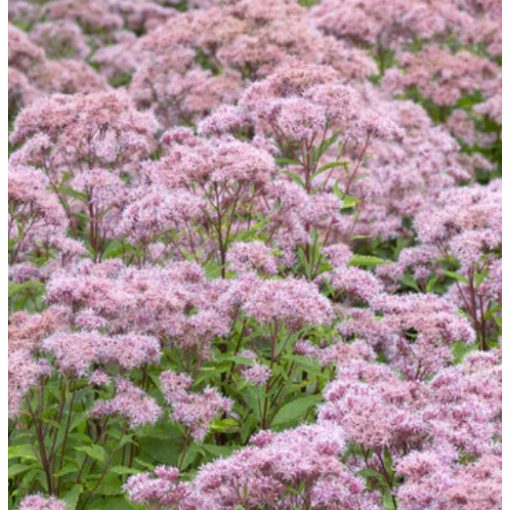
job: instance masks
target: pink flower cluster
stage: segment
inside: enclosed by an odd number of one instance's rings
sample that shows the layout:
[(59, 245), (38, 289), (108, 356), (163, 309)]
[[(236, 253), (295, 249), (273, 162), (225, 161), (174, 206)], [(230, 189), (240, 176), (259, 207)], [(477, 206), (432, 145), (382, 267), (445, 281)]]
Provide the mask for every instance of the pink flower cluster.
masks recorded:
[(221, 396), (215, 388), (209, 387), (205, 388), (201, 393), (195, 393), (190, 391), (192, 380), (187, 374), (177, 374), (171, 371), (166, 371), (161, 374), (161, 390), (167, 403), (172, 406), (171, 418), (180, 423), (189, 430), (192, 437), (198, 441), (203, 441), (208, 431), (210, 423), (221, 413), (229, 413), (232, 407), (233, 403), (230, 399)]
[(42, 343), (42, 349), (54, 355), (60, 370), (82, 376), (86, 374), (91, 365), (104, 364), (114, 364), (125, 370), (131, 370), (146, 364), (157, 363), (161, 355), (159, 342), (153, 337), (133, 334), (121, 335), (113, 337), (103, 335), (95, 332), (65, 333), (58, 333), (47, 338)]
[(177, 482), (178, 472), (170, 468), (159, 468), (155, 471), (156, 479), (141, 474), (129, 479), (126, 489), (134, 501), (149, 503), (177, 509), (197, 509), (206, 507), (218, 509), (225, 509), (240, 505), (248, 509), (266, 506), (274, 508), (289, 508), (304, 506), (315, 508), (345, 508), (351, 510), (369, 509), (374, 510), (380, 509), (375, 494), (365, 491), (361, 482), (344, 468), (338, 457), (345, 447), (344, 439), (337, 429), (312, 424), (278, 434), (262, 432), (252, 438), (252, 445), (224, 460), (219, 460), (202, 468), (194, 481), (188, 485)]
[(67, 510), (66, 504), (62, 501), (54, 497), (45, 497), (41, 495), (31, 495), (25, 497), (22, 501), (19, 507), (19, 510)]
[(134, 385), (128, 380), (122, 378), (118, 378), (115, 382), (115, 394), (113, 398), (109, 400), (97, 400), (90, 411), (89, 415), (94, 419), (99, 419), (116, 414), (126, 419), (130, 427), (134, 428), (141, 425), (154, 424), (159, 418), (161, 414), (161, 410), (154, 399), (146, 394), (144, 391)]

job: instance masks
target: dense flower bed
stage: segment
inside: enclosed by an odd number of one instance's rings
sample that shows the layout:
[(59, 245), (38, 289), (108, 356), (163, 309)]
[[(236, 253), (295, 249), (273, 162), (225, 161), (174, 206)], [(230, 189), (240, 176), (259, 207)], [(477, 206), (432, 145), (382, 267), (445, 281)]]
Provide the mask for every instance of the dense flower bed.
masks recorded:
[(9, 0), (9, 510), (498, 510), (501, 506), (501, 0), (273, 0), (265, 2), (246, 0)]

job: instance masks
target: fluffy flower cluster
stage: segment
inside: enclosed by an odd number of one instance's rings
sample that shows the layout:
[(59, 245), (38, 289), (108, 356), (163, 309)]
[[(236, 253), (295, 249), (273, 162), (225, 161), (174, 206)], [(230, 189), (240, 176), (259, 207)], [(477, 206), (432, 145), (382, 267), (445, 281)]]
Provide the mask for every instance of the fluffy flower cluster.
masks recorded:
[(58, 333), (47, 338), (42, 343), (42, 349), (54, 355), (60, 370), (82, 376), (86, 374), (91, 365), (103, 365), (114, 364), (128, 371), (146, 364), (157, 363), (161, 355), (159, 341), (154, 337), (132, 334), (110, 337), (94, 332), (82, 332), (80, 333)]
[[(500, 408), (500, 370), (494, 357), (484, 360), (488, 366), (472, 367), (478, 355), (472, 355), (463, 366), (441, 370), (430, 381), (418, 382), (401, 380), (390, 368), (363, 361), (351, 361), (342, 367), (340, 378), (329, 386), (325, 393), (327, 401), (320, 409), (320, 421), (339, 423), (351, 439), (367, 448), (376, 449), (387, 447), (396, 452), (405, 452), (420, 445), (431, 445), (443, 450), (444, 455), (451, 449), (450, 455), (471, 452), (476, 455), (493, 451), (497, 447), (494, 441), (499, 429), (497, 418)], [(488, 386), (483, 390), (477, 385), (483, 382)]]
[(209, 354), (211, 341), (214, 337), (226, 335), (229, 331), (231, 322), (223, 300), (219, 300), (219, 293), (226, 290), (225, 286), (207, 280), (201, 267), (191, 262), (175, 262), (163, 267), (153, 267), (141, 269), (126, 267), (117, 261), (107, 261), (100, 264), (82, 263), (69, 270), (54, 274), (47, 286), (47, 302), (70, 306), (77, 314), (76, 321), (85, 325), (91, 325), (87, 329), (103, 328), (112, 333), (123, 333), (136, 339), (140, 335), (155, 335), (160, 339), (184, 349), (193, 349), (205, 356)]
[(15, 417), (20, 414), (22, 401), (32, 387), (39, 383), (42, 379), (50, 375), (52, 371), (51, 365), (44, 359), (35, 359), (30, 352), (24, 349), (19, 349), (9, 354), (8, 365), (9, 386), (8, 391), (9, 398), (8, 404), (10, 417)]
[(161, 390), (167, 403), (172, 406), (171, 418), (175, 421), (183, 424), (189, 431), (192, 437), (198, 441), (203, 441), (208, 431), (210, 423), (221, 413), (229, 413), (232, 407), (233, 403), (230, 399), (221, 396), (215, 388), (209, 387), (205, 388), (201, 393), (194, 393), (190, 391), (192, 380), (187, 374), (177, 374), (171, 371), (166, 371), (161, 374)]
[(317, 288), (314, 284), (301, 280), (290, 278), (283, 280), (266, 280), (261, 282), (259, 287), (249, 296), (243, 308), (247, 315), (253, 317), (262, 324), (282, 323), (290, 329), (298, 329), (306, 324), (313, 325), (325, 324), (332, 320), (333, 312), (330, 304), (326, 298), (320, 294)]
[(362, 483), (341, 465), (338, 456), (344, 449), (344, 439), (337, 429), (313, 424), (278, 434), (262, 432), (252, 438), (252, 445), (224, 460), (219, 460), (202, 468), (194, 482), (186, 485), (177, 482), (178, 472), (167, 468), (159, 468), (155, 471), (156, 479), (144, 475), (132, 477), (125, 486), (134, 501), (157, 504), (179, 509), (189, 508), (196, 509), (202, 508), (227, 509), (238, 505), (248, 508), (264, 507), (285, 508), (308, 506), (312, 508), (329, 508), (336, 507), (357, 510), (365, 509), (376, 510), (382, 508), (376, 503), (377, 495), (364, 490)]
[(25, 497), (22, 501), (19, 507), (19, 510), (67, 510), (67, 505), (62, 501), (54, 497), (45, 497), (41, 495), (31, 495)]
[(123, 378), (118, 378), (115, 382), (115, 394), (113, 398), (109, 400), (97, 400), (89, 413), (93, 419), (99, 419), (114, 415), (118, 415), (126, 419), (130, 427), (134, 428), (141, 425), (154, 424), (159, 418), (161, 414), (161, 409), (153, 398), (149, 396), (142, 390), (131, 383), (130, 381)]
[(170, 509), (179, 508), (189, 495), (189, 490), (186, 484), (178, 481), (180, 473), (177, 468), (166, 466), (158, 466), (154, 472), (155, 478), (148, 474), (141, 474), (130, 477), (124, 486), (124, 488), (132, 501), (149, 506), (158, 505)]
[(65, 307), (51, 306), (39, 314), (30, 314), (24, 311), (17, 312), (11, 315), (8, 332), (9, 340), (9, 351), (15, 351), (22, 348), (32, 351), (37, 350), (40, 346), (41, 340), (58, 331), (68, 331), (70, 327), (70, 313)]

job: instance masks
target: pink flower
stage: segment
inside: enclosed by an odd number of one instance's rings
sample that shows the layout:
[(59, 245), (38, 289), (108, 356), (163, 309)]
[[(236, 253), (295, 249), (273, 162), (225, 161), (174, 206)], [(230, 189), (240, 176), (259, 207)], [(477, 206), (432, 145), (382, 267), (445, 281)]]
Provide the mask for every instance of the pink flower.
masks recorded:
[(67, 506), (64, 502), (52, 496), (47, 497), (40, 495), (31, 495), (24, 497), (20, 504), (19, 510), (66, 510)]
[(291, 329), (298, 329), (304, 325), (317, 325), (330, 323), (333, 317), (333, 312), (329, 301), (321, 295), (315, 285), (306, 281), (293, 278), (287, 278), (283, 280), (262, 280), (259, 285), (248, 298), (243, 307), (245, 313), (263, 324), (281, 322)]
[(343, 468), (337, 456), (342, 452), (344, 445), (342, 434), (338, 429), (311, 425), (276, 434), (264, 432), (254, 438), (255, 446), (247, 447), (233, 454), (230, 458), (218, 460), (201, 468), (197, 477), (191, 485), (192, 493), (197, 499), (193, 508), (200, 508), (200, 504), (207, 502), (214, 508), (222, 508), (240, 505), (247, 507), (269, 506), (273, 508), (290, 508), (303, 505), (305, 501), (310, 501), (313, 507), (344, 507), (359, 510), (366, 508), (376, 509), (374, 495), (363, 491), (362, 484)]
[(270, 248), (260, 241), (254, 241), (249, 243), (237, 242), (232, 245), (227, 255), (227, 260), (235, 271), (239, 272), (243, 272), (252, 270), (259, 271), (269, 274), (273, 274), (277, 273), (277, 264), (275, 258), (272, 256)]
[(178, 481), (179, 475), (179, 470), (172, 467), (160, 466), (155, 469), (154, 473), (155, 478), (148, 474), (142, 474), (131, 476), (124, 485), (124, 489), (127, 493), (130, 499), (136, 503), (147, 505), (163, 505), (169, 509), (175, 509), (180, 508), (180, 504), (184, 502), (190, 491), (186, 484)]
[(132, 334), (109, 337), (96, 332), (84, 332), (80, 333), (62, 333), (53, 335), (43, 341), (43, 349), (53, 354), (62, 372), (69, 372), (78, 376), (85, 376), (91, 364), (116, 364), (126, 370), (131, 370), (146, 364), (157, 363), (161, 355), (159, 341), (154, 337)]
[(52, 368), (48, 361), (44, 359), (35, 359), (26, 349), (19, 349), (9, 354), (8, 363), (8, 381), (9, 385), (8, 392), (8, 397), (9, 417), (17, 417), (21, 411), (22, 401), (32, 387), (36, 385), (40, 380), (51, 375)]
[(161, 409), (153, 398), (148, 395), (142, 390), (134, 385), (126, 379), (118, 377), (115, 381), (115, 396), (110, 400), (96, 400), (88, 415), (94, 419), (99, 419), (116, 414), (126, 419), (131, 428), (143, 425), (154, 424), (159, 418), (161, 414)]
[(272, 374), (271, 368), (261, 364), (256, 363), (252, 366), (247, 368), (242, 371), (243, 378), (252, 383), (259, 386), (264, 386), (270, 378)]
[(177, 374), (169, 370), (162, 373), (160, 377), (161, 385), (161, 390), (168, 404), (172, 406), (171, 418), (175, 421), (182, 423), (190, 432), (193, 438), (197, 441), (203, 441), (208, 431), (210, 424), (219, 413), (229, 413), (234, 403), (228, 398), (221, 396), (215, 388), (210, 387), (206, 387), (202, 393), (193, 393), (190, 391), (191, 383), (191, 378), (185, 374)]
[(165, 399), (172, 407), (171, 418), (181, 423), (190, 430), (191, 434), (196, 441), (203, 441), (209, 429), (210, 422), (221, 412), (227, 413), (231, 410), (233, 403), (229, 398), (222, 397), (215, 388), (208, 387), (204, 389), (202, 393), (190, 393), (191, 379), (185, 374), (178, 375), (170, 370), (161, 373), (161, 390)]

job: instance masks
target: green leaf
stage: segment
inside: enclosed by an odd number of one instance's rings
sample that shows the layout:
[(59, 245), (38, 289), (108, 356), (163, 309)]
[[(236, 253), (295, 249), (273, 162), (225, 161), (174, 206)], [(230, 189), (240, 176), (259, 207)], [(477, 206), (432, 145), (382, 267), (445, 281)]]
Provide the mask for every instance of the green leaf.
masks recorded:
[(117, 476), (113, 473), (109, 472), (104, 477), (97, 489), (95, 493), (106, 496), (114, 496), (122, 494), (122, 480)]
[(501, 304), (497, 302), (491, 302), (487, 311), (483, 316), (483, 320), (488, 320), (501, 311)]
[(385, 508), (385, 510), (396, 510), (393, 500), (392, 495), (390, 490), (386, 490), (383, 496), (383, 504)]
[(235, 449), (236, 449), (236, 445), (224, 445), (206, 444), (202, 444), (202, 448), (214, 458), (222, 457), (223, 458), (230, 456)]
[(119, 257), (123, 255), (127, 250), (132, 249), (132, 245), (123, 239), (115, 239), (108, 243), (103, 255), (103, 259), (107, 259)]
[(451, 271), (447, 270), (443, 270), (444, 274), (449, 277), (455, 280), (459, 281), (463, 283), (469, 283), (468, 279), (464, 276), (458, 273)]
[(64, 476), (70, 473), (75, 473), (79, 471), (79, 470), (78, 466), (74, 463), (69, 463), (65, 465), (64, 464), (63, 468), (54, 474), (55, 477), (59, 477)]
[(152, 464), (171, 464), (176, 465), (178, 460), (180, 442), (166, 440), (162, 438), (149, 437), (139, 438), (140, 450), (144, 456), (143, 460), (148, 461)]
[(248, 358), (239, 356), (228, 356), (224, 358), (222, 358), (222, 361), (228, 361), (233, 362), (237, 364), (244, 365), (252, 365), (253, 363), (253, 359)]
[(386, 482), (383, 475), (377, 471), (372, 469), (365, 468), (357, 472), (357, 475), (361, 476), (368, 479), (369, 478), (373, 478), (377, 480), (380, 484), (384, 485), (387, 483)]
[(454, 359), (454, 363), (457, 364), (461, 363), (466, 355), (472, 351), (476, 349), (476, 343), (468, 344), (459, 341), (453, 343), (452, 347), (452, 351)]
[(315, 164), (329, 148), (330, 147), (336, 142), (339, 136), (339, 134), (338, 133), (334, 133), (331, 137), (323, 141), (318, 147), (314, 149), (313, 154), (312, 162)]
[(375, 256), (370, 255), (366, 255), (354, 254), (350, 260), (348, 265), (352, 266), (363, 267), (371, 267), (384, 264), (390, 264), (392, 261), (385, 260)]
[(197, 459), (199, 455), (203, 455), (203, 451), (200, 444), (193, 443), (187, 450), (183, 458), (181, 465), (181, 470), (185, 470)]
[(71, 197), (86, 203), (89, 200), (87, 194), (82, 192), (79, 192), (69, 187), (61, 187), (61, 188), (56, 191), (58, 191), (63, 194)]
[(104, 448), (99, 445), (95, 444), (90, 446), (79, 446), (75, 448), (78, 451), (86, 453), (90, 457), (100, 462), (104, 463), (106, 460), (106, 454)]
[(391, 453), (388, 447), (384, 447), (384, 464), (386, 471), (391, 475), (389, 476), (393, 476), (393, 463)]
[(139, 465), (145, 469), (139, 471), (149, 470), (152, 471), (155, 469), (155, 466), (152, 464), (144, 461), (138, 458), (135, 458), (134, 463)]
[(283, 172), (290, 176), (293, 181), (299, 185), (304, 188), (305, 187), (305, 183), (299, 174), (289, 171), (287, 171)]
[(347, 209), (354, 208), (357, 204), (359, 201), (359, 199), (353, 196), (349, 195), (343, 195), (342, 200), (342, 210)]
[(416, 281), (409, 275), (403, 275), (399, 280), (400, 282), (408, 287), (409, 287), (418, 292), (420, 292), (420, 289)]
[(272, 421), (271, 425), (272, 427), (287, 424), (290, 422), (298, 420), (304, 417), (307, 412), (319, 402), (322, 400), (322, 395), (312, 395), (299, 398), (286, 404), (279, 409)]
[(229, 418), (225, 418), (227, 419), (222, 419), (211, 422), (210, 428), (213, 432), (230, 433), (237, 432), (239, 429), (239, 425), (235, 419)]
[(9, 309), (10, 313), (21, 310), (25, 310), (31, 312), (36, 312), (41, 310), (44, 304), (42, 298), (45, 288), (44, 284), (36, 280), (29, 280), (19, 284), (8, 283), (8, 293)]
[(348, 166), (348, 162), (336, 161), (334, 161), (321, 166), (315, 173), (314, 176), (317, 176), (324, 172), (328, 170), (336, 167), (340, 167), (340, 166), (345, 168)]
[(38, 460), (31, 446), (27, 444), (21, 445), (15, 445), (8, 448), (8, 459), (15, 458), (19, 458), (33, 460)]
[(123, 475), (136, 474), (141, 472), (141, 470), (134, 468), (129, 468), (131, 467), (121, 465), (117, 465), (110, 468), (111, 472), (119, 475)]
[(293, 362), (298, 366), (305, 370), (310, 374), (320, 375), (322, 373), (322, 369), (318, 362), (306, 356), (296, 355), (290, 355), (284, 356), (284, 359)]
[(83, 490), (82, 486), (76, 483), (62, 498), (66, 505), (66, 510), (75, 510), (77, 504), (80, 496)]
[[(488, 274), (488, 270), (486, 270), (479, 273), (475, 273), (474, 277), (474, 281), (476, 286), (480, 286)], [(467, 284), (467, 279), (466, 282)]]
[(89, 503), (87, 510), (145, 510), (147, 507), (128, 501), (125, 496), (110, 496), (104, 497), (104, 496), (100, 499), (96, 499), (93, 503)]
[(16, 464), (8, 467), (8, 478), (10, 479), (33, 468), (38, 466), (37, 464), (28, 465), (24, 464)]
[(437, 275), (433, 275), (427, 282), (426, 287), (426, 292), (428, 293), (433, 292), (435, 285), (436, 284), (438, 280), (438, 276)]
[(275, 158), (276, 163), (281, 166), (284, 165), (298, 165), (302, 164), (297, 160), (295, 159), (291, 159), (280, 157), (282, 158), (279, 157)]

